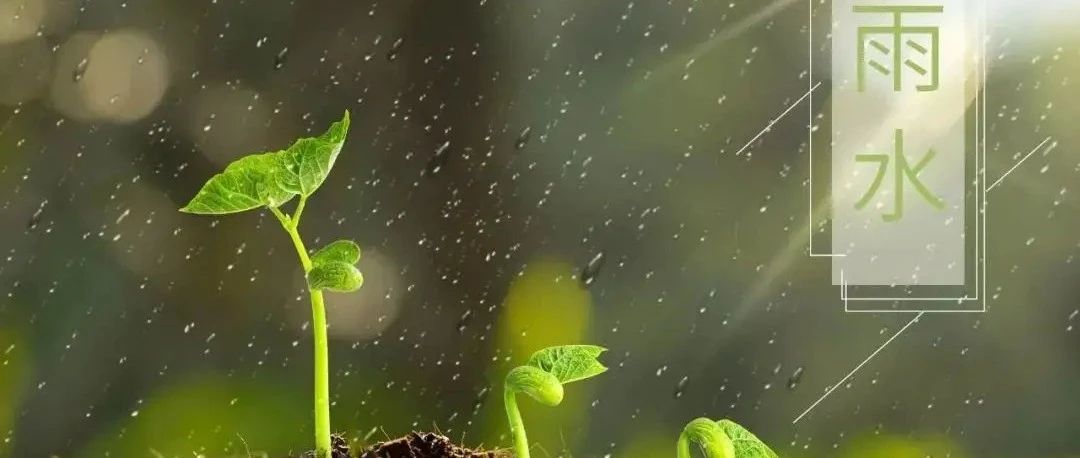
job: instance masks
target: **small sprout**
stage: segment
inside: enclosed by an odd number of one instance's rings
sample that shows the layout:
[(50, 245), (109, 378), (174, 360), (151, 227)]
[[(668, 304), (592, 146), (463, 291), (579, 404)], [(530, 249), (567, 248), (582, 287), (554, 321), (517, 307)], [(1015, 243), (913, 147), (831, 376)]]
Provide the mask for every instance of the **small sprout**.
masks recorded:
[(546, 348), (534, 353), (525, 365), (514, 368), (506, 376), (504, 390), (504, 400), (511, 431), (514, 438), (514, 450), (516, 458), (529, 458), (529, 447), (523, 421), (516, 403), (516, 393), (524, 393), (546, 406), (557, 406), (562, 402), (564, 392), (563, 385), (595, 376), (608, 370), (596, 358), (607, 349), (591, 345), (567, 345)]
[(735, 451), (732, 442), (720, 427), (718, 423), (707, 418), (702, 417), (693, 420), (686, 425), (679, 437), (677, 444), (677, 458), (691, 458), (690, 444), (695, 443), (702, 449), (707, 458), (735, 458)]
[[(299, 223), (307, 200), (324, 182), (342, 148), (350, 123), (347, 110), (340, 121), (333, 123), (325, 133), (318, 137), (299, 139), (286, 150), (245, 156), (231, 163), (220, 173), (209, 179), (191, 201), (179, 211), (188, 213), (206, 215), (230, 214), (265, 207), (273, 213), (293, 242), (307, 279), (313, 316), (315, 382), (314, 386), (316, 457), (329, 458), (331, 450), (331, 436), (329, 410), (329, 380), (327, 330), (323, 291), (350, 292), (362, 286), (363, 277), (355, 266), (361, 255), (359, 246), (350, 240), (340, 240), (323, 247), (310, 256), (299, 234)], [(280, 207), (299, 195), (298, 200), (292, 215), (284, 214)]]
[(677, 458), (691, 458), (690, 444), (695, 443), (701, 448), (707, 458), (778, 458), (777, 454), (758, 438), (740, 425), (727, 419), (716, 421), (706, 418), (697, 418), (688, 423), (679, 437), (677, 444)]

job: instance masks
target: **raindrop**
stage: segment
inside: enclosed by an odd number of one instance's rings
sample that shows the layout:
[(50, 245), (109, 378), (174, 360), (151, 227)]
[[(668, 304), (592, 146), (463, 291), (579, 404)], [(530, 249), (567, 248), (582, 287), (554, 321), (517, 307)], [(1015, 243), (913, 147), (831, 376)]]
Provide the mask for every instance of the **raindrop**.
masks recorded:
[(396, 60), (399, 51), (402, 46), (403, 42), (403, 38), (398, 38), (392, 45), (386, 56), (387, 60), (392, 62)]
[(800, 366), (793, 371), (788, 380), (786, 385), (788, 390), (793, 390), (797, 388), (801, 381), (804, 371), (804, 367)]
[(273, 68), (276, 70), (280, 69), (284, 66), (286, 59), (288, 55), (289, 49), (288, 47), (284, 47), (275, 56)]
[(590, 286), (594, 281), (605, 261), (605, 253), (601, 251), (592, 258), (582, 270), (581, 275), (581, 281), (584, 286)]
[(458, 320), (457, 328), (459, 332), (464, 332), (468, 324), (471, 320), (472, 316), (472, 311), (467, 309)]
[(515, 143), (515, 149), (519, 150), (523, 149), (529, 141), (531, 132), (531, 127), (525, 127), (521, 132), (518, 137)]
[(673, 395), (677, 399), (682, 397), (686, 388), (688, 384), (688, 376), (683, 376), (676, 385)]
[(44, 206), (41, 206), (33, 213), (27, 225), (27, 231), (33, 231), (40, 224), (41, 218)]
[(86, 71), (88, 64), (88, 58), (83, 58), (75, 67), (72, 73), (72, 80), (75, 82), (79, 82), (83, 77)]
[(447, 153), (450, 145), (450, 141), (445, 141), (436, 149), (434, 154), (428, 162), (427, 167), (427, 173), (431, 175), (437, 174), (446, 164), (448, 157)]

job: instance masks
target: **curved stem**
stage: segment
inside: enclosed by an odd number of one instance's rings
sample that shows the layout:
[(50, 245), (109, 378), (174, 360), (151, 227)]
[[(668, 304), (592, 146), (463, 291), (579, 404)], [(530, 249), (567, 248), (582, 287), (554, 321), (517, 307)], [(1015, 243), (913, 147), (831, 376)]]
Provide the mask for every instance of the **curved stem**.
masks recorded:
[(516, 393), (508, 387), (504, 387), (504, 402), (507, 415), (510, 425), (511, 433), (514, 439), (514, 453), (516, 458), (529, 458), (529, 447), (523, 421), (516, 402)]
[(731, 440), (717, 423), (705, 417), (692, 420), (685, 426), (678, 439), (677, 446), (677, 458), (691, 458), (690, 443), (697, 443), (701, 448), (707, 458), (735, 458), (734, 446)]
[[(326, 313), (322, 290), (308, 288), (312, 309), (312, 318), (314, 357), (314, 406), (316, 454), (317, 458), (329, 458), (331, 451), (331, 439), (329, 403), (329, 379), (328, 346)], [(275, 207), (270, 208), (291, 238), (305, 273), (311, 270), (312, 263), (298, 231), (299, 217), (302, 211), (305, 199), (301, 199), (295, 215), (291, 218)]]
[(677, 458), (691, 458), (690, 445), (690, 440), (686, 433), (682, 433), (679, 437), (677, 443)]

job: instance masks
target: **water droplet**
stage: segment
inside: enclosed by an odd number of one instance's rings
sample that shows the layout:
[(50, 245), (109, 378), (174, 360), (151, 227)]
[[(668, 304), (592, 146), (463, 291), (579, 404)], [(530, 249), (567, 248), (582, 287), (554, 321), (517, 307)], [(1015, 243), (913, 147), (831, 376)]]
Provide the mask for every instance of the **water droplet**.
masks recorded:
[(673, 395), (677, 399), (682, 397), (688, 384), (688, 376), (683, 376), (676, 385)]
[(27, 231), (33, 231), (37, 227), (41, 220), (41, 216), (44, 208), (38, 208), (32, 215), (27, 225)]
[(386, 56), (387, 60), (392, 62), (396, 60), (399, 51), (403, 44), (403, 38), (398, 38), (392, 45)]
[(459, 332), (464, 332), (468, 324), (471, 320), (472, 316), (472, 311), (467, 309), (458, 320), (457, 328)]
[(590, 286), (594, 281), (605, 261), (605, 253), (601, 251), (592, 258), (582, 270), (580, 278), (583, 285), (586, 286)]
[(88, 66), (88, 58), (84, 58), (74, 67), (72, 74), (72, 80), (75, 82), (79, 82), (83, 77), (85, 73)]
[(435, 175), (446, 165), (448, 158), (448, 152), (450, 144), (450, 141), (445, 141), (435, 150), (434, 154), (428, 162), (426, 169), (429, 175)]
[(521, 132), (518, 137), (515, 143), (515, 149), (519, 150), (523, 149), (527, 144), (530, 138), (531, 131), (531, 127), (525, 127)]
[(797, 388), (801, 381), (804, 371), (804, 367), (800, 366), (793, 371), (788, 380), (786, 385), (788, 390), (793, 390)]
[(284, 46), (276, 55), (274, 61), (273, 68), (276, 70), (281, 69), (284, 65), (289, 52), (289, 48)]

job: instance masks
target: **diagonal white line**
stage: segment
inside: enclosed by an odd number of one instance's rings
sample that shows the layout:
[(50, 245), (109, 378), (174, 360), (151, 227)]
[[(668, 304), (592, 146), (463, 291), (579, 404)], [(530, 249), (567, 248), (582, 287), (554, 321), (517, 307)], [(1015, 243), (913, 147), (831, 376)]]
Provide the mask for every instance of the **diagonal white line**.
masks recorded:
[(771, 130), (774, 125), (803, 101), (809, 97), (821, 84), (820, 80), (813, 86), (801, 97), (786, 108), (783, 112), (773, 119), (756, 135), (735, 153), (737, 157), (739, 155), (748, 148), (763, 135)]
[(1007, 171), (998, 179), (987, 188), (986, 187), (986, 192), (988, 192), (998, 185), (1005, 178), (1018, 167), (1027, 159), (1044, 146), (1048, 142), (1051, 140), (1051, 137), (1047, 137), (1033, 149), (1011, 168)]
[(836, 389), (843, 384), (880, 352), (890, 343), (906, 330), (918, 321), (926, 312), (919, 312), (916, 316), (901, 328), (852, 370), (843, 378), (835, 384), (825, 393), (793, 420), (792, 424), (796, 423), (800, 420), (827, 397)]

